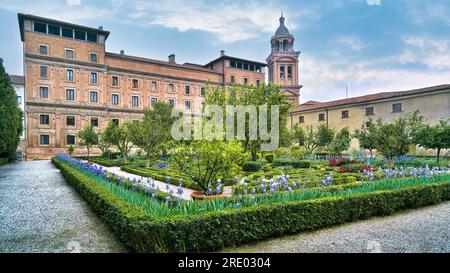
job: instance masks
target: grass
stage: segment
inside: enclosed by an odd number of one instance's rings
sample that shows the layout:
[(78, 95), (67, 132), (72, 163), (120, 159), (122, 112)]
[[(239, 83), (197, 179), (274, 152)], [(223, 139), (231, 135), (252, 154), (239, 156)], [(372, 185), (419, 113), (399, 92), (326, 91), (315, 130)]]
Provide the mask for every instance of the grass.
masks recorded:
[(355, 195), (370, 192), (389, 190), (397, 190), (413, 186), (426, 185), (436, 183), (446, 183), (450, 181), (450, 175), (448, 174), (433, 177), (421, 178), (416, 177), (412, 178), (406, 178), (386, 179), (373, 182), (361, 183), (352, 183), (352, 185), (342, 186), (334, 186), (326, 188), (313, 188), (272, 194), (260, 194), (252, 196), (245, 196), (240, 199), (239, 197), (221, 198), (200, 201), (178, 202), (163, 202), (156, 200), (141, 192), (129, 189), (117, 184), (109, 182), (98, 176), (85, 170), (79, 168), (67, 162), (62, 163), (71, 168), (75, 168), (88, 177), (120, 198), (140, 208), (149, 215), (155, 217), (162, 217), (180, 215), (188, 215), (199, 214), (230, 209), (236, 209), (265, 204), (273, 204), (283, 202), (296, 202), (331, 197)]

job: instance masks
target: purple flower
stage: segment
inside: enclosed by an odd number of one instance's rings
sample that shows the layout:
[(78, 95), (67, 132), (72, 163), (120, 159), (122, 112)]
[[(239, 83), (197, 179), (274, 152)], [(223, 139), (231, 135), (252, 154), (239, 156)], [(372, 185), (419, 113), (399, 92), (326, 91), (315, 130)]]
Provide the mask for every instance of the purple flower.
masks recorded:
[(252, 194), (255, 194), (256, 193), (256, 189), (253, 188), (251, 191)]
[(212, 195), (212, 193), (213, 193), (211, 188), (209, 188), (207, 192), (207, 195)]
[(180, 187), (177, 188), (177, 193), (180, 195), (184, 194), (183, 193), (183, 189)]
[(165, 201), (167, 202), (165, 203), (169, 203), (171, 200), (171, 198), (170, 197), (166, 197)]
[(239, 181), (238, 177), (235, 177), (234, 179), (234, 183), (237, 184), (239, 183)]
[(170, 177), (168, 175), (166, 178), (166, 183), (169, 183), (170, 181)]

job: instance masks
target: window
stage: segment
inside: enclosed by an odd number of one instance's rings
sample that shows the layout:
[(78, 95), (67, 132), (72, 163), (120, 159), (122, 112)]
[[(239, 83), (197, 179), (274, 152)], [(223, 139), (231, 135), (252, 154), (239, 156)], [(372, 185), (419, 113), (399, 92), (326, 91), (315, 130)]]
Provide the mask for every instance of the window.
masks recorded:
[(66, 80), (69, 81), (74, 81), (74, 71), (71, 69), (67, 69), (66, 72)]
[(237, 63), (237, 68), (242, 69), (243, 67), (242, 63), (237, 62), (239, 63)]
[(84, 31), (79, 30), (75, 30), (75, 39), (82, 40), (86, 40), (86, 32)]
[(168, 100), (168, 104), (171, 106), (175, 106), (175, 99), (169, 98)]
[(68, 38), (73, 38), (73, 29), (62, 27), (62, 36)]
[(69, 126), (75, 126), (75, 117), (73, 116), (67, 116), (66, 119), (66, 125)]
[(139, 96), (132, 96), (132, 106), (135, 107), (139, 106)]
[(73, 135), (67, 135), (66, 140), (66, 144), (69, 145), (75, 145), (75, 136)]
[(49, 145), (49, 135), (40, 135), (40, 145)]
[(190, 95), (190, 86), (186, 85), (185, 88), (185, 95)]
[(392, 112), (395, 113), (402, 112), (402, 104), (400, 103), (396, 103), (392, 105)]
[(346, 119), (344, 118), (349, 118), (349, 111), (347, 110), (345, 110), (341, 112), (341, 118)]
[(99, 123), (99, 121), (97, 117), (92, 117), (91, 120), (91, 126), (94, 127), (98, 127)]
[(44, 55), (48, 55), (48, 46), (44, 45), (39, 45), (39, 54)]
[(365, 114), (366, 116), (370, 116), (374, 115), (374, 107), (366, 107), (365, 110)]
[(47, 33), (47, 27), (45, 23), (35, 22), (34, 23), (34, 31), (37, 32), (43, 33)]
[(233, 75), (231, 75), (230, 82), (234, 84), (235, 82), (235, 76)]
[(304, 116), (299, 116), (299, 123), (305, 123), (305, 120)]
[(259, 87), (260, 85), (260, 80), (256, 80), (256, 86)]
[(112, 76), (112, 86), (114, 87), (118, 87), (119, 83), (118, 85), (119, 80), (117, 76)]
[(40, 124), (43, 125), (49, 125), (49, 115), (40, 115)]
[(190, 110), (191, 108), (191, 101), (187, 100), (186, 102), (185, 100), (185, 110)]
[(158, 100), (156, 97), (152, 97), (151, 100), (151, 107), (154, 107), (156, 104)]
[(41, 86), (40, 88), (39, 86), (39, 94), (40, 98), (48, 98), (48, 87)]
[(66, 100), (69, 101), (74, 101), (74, 89), (66, 89)]
[(139, 83), (137, 79), (133, 79), (132, 82), (132, 88), (137, 89), (139, 88)]
[(236, 68), (236, 61), (231, 60), (230, 63), (230, 67), (235, 68)]
[(22, 97), (21, 96), (17, 96), (17, 101), (20, 105), (22, 102)]
[(69, 59), (73, 59), (74, 57), (74, 50), (68, 49), (65, 50), (66, 54), (66, 58)]
[(90, 80), (91, 84), (97, 84), (97, 73), (95, 72), (91, 72), (90, 75)]
[(249, 66), (249, 70), (251, 71), (255, 71), (255, 66), (251, 64)]
[(174, 86), (172, 83), (168, 85), (168, 92), (174, 92)]
[(96, 53), (90, 53), (90, 61), (94, 63), (97, 63), (98, 62), (97, 55)]
[(319, 113), (319, 119), (317, 120), (321, 121), (324, 121), (325, 119), (325, 114), (321, 113), (320, 115)]
[(118, 105), (119, 103), (119, 95), (117, 94), (112, 94), (112, 96), (111, 101), (113, 105)]
[(117, 127), (119, 124), (119, 119), (112, 119), (112, 123), (116, 125)]
[(206, 92), (206, 91), (205, 87), (201, 87), (200, 94), (200, 96), (205, 96)]
[(280, 78), (283, 79), (285, 78), (285, 68), (286, 67), (282, 66), (280, 68)]
[(249, 70), (249, 65), (246, 63), (243, 64), (243, 69), (245, 70)]
[(245, 77), (243, 80), (244, 85), (245, 84), (248, 84), (248, 78)]
[(48, 67), (46, 66), (40, 66), (40, 70), (39, 72), (40, 78), (48, 78)]
[(151, 85), (152, 83), (152, 90), (155, 91), (157, 90), (157, 82), (156, 81), (152, 81)]
[(287, 70), (288, 78), (288, 79), (292, 79), (292, 66), (288, 66)]
[(59, 26), (52, 25), (48, 25), (48, 34), (59, 36), (61, 35), (60, 28)]
[(87, 36), (87, 41), (97, 43), (97, 34), (93, 33), (89, 33), (88, 31)]
[(98, 92), (96, 91), (91, 91), (90, 94), (90, 102), (92, 102), (97, 103), (98, 101)]

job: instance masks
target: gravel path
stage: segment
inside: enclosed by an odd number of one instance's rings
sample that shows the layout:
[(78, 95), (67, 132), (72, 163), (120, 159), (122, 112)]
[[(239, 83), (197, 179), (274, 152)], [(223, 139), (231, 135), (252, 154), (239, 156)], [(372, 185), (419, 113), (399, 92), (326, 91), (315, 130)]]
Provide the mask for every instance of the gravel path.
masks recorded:
[(49, 161), (30, 161), (21, 163), (8, 164), (0, 167), (0, 252), (122, 252), (126, 251), (108, 229), (106, 225), (92, 212), (85, 201), (67, 184), (57, 168)]
[(302, 234), (275, 239), (241, 247), (224, 249), (223, 252), (265, 252), (272, 253), (276, 252), (291, 253), (326, 253), (330, 252), (345, 253), (383, 252), (394, 253), (408, 253), (437, 252), (450, 253), (450, 201), (442, 204), (396, 214), (391, 216), (374, 218), (369, 220), (346, 224), (340, 226)]

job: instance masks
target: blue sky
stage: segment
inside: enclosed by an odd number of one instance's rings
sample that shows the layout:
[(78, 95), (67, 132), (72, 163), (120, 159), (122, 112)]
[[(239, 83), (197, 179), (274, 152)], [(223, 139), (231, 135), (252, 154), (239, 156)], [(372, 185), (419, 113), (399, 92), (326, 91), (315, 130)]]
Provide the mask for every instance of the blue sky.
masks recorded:
[(270, 51), (269, 41), (276, 29), (281, 10), (286, 18), (286, 25), (295, 36), (295, 48), (302, 52), (300, 58), (300, 83), (304, 86), (301, 92), (301, 102), (312, 99), (321, 101), (344, 98), (346, 83), (349, 87), (349, 95), (353, 96), (378, 92), (410, 89), (446, 83), (450, 83), (450, 7), (448, 0), (333, 0), (323, 1), (313, 0), (271, 1), (183, 1), (179, 0), (169, 1), (89, 0), (65, 0), (15, 1), (0, 0), (0, 31), (2, 39), (0, 46), (0, 57), (4, 59), (7, 72), (14, 74), (22, 74), (22, 49), (17, 21), (17, 12), (28, 13), (96, 27), (101, 25), (112, 33), (107, 42), (107, 51), (118, 52), (123, 48), (127, 54), (165, 60), (170, 53), (176, 53), (177, 63), (190, 62), (204, 64), (218, 56), (221, 49), (225, 49), (227, 54), (264, 62)]

